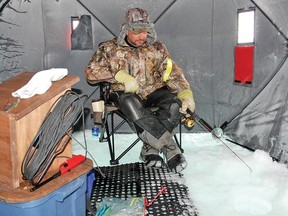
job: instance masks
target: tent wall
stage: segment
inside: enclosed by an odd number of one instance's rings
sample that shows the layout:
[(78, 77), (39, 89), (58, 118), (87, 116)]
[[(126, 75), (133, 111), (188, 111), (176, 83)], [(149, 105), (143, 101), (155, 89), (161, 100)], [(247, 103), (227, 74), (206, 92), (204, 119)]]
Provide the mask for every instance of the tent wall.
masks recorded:
[[(229, 125), (224, 129), (225, 133), (241, 144), (254, 148), (264, 149), (277, 159), (286, 162), (288, 153), (285, 147), (287, 136), (284, 131), (287, 125), (287, 72), (288, 67), (286, 62), (287, 50), (287, 41), (286, 36), (288, 31), (287, 18), (288, 2), (281, 0), (192, 0), (151, 0), (147, 1), (141, 0), (102, 0), (38, 0), (0, 0), (0, 8), (4, 9), (0, 13), (0, 83), (24, 71), (38, 71), (55, 67), (63, 67), (68, 68), (69, 74), (80, 76), (80, 82), (74, 86), (77, 91), (90, 96), (95, 91), (95, 86), (90, 86), (86, 81), (83, 73), (84, 69), (100, 42), (117, 36), (123, 20), (124, 11), (131, 7), (141, 7), (146, 9), (150, 12), (151, 20), (155, 22), (158, 38), (166, 44), (173, 58), (182, 68), (191, 85), (195, 97), (197, 114), (212, 126), (220, 127), (225, 121)], [(247, 8), (251, 6), (256, 7), (256, 19), (254, 73), (252, 85), (240, 85), (234, 83), (234, 49), (237, 37), (237, 10), (241, 8)], [(71, 16), (91, 15), (93, 47), (89, 49), (79, 50), (71, 50)], [(91, 99), (99, 97), (97, 90), (85, 105), (88, 111), (86, 118), (86, 127), (91, 129), (92, 123), (89, 112)], [(201, 127), (197, 125), (191, 132), (204, 131)]]
[[(252, 149), (262, 149), (270, 153), (271, 156), (284, 163), (288, 162), (287, 143), (287, 135), (286, 131), (288, 126), (287, 111), (287, 75), (288, 67), (287, 56), (287, 38), (288, 28), (286, 21), (288, 17), (287, 13), (288, 5), (288, 1), (270, 1), (266, 0), (262, 1), (257, 0), (252, 2), (266, 15), (261, 19), (266, 21), (265, 26), (271, 28), (271, 34), (266, 34), (257, 24), (256, 35), (258, 37), (262, 37), (266, 44), (257, 44), (258, 38), (256, 38), (256, 59), (260, 58), (260, 66), (255, 62), (256, 71), (259, 67), (259, 72), (264, 74), (263, 81), (259, 83), (259, 87), (252, 96), (250, 100), (243, 105), (239, 114), (230, 118), (231, 122), (226, 130), (228, 135), (242, 145), (248, 146)], [(274, 47), (273, 50), (269, 48)]]

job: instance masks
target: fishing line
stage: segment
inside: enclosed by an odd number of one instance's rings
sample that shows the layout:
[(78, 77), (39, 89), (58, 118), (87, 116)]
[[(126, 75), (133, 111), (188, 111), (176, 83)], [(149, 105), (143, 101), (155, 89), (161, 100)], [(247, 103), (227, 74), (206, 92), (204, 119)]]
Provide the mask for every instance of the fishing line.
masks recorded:
[(200, 118), (199, 117), (196, 113), (192, 113), (192, 115), (189, 113), (193, 118), (194, 116), (194, 118), (198, 124), (200, 126), (201, 126), (207, 130), (207, 131), (211, 133), (213, 137), (217, 139), (230, 150), (233, 154), (235, 156), (251, 171), (249, 172), (252, 172), (252, 168), (239, 156), (221, 139), (222, 138), (213, 131), (215, 130), (211, 128), (205, 121)]
[[(216, 128), (212, 129), (212, 127), (206, 122), (202, 119), (194, 112), (194, 113), (190, 110), (188, 108), (187, 112), (195, 119), (197, 124), (201, 127), (206, 129), (207, 131), (211, 133), (214, 138), (216, 138), (225, 146), (231, 151), (233, 155), (237, 157), (250, 171), (251, 172), (252, 172), (252, 168), (239, 156), (221, 139), (221, 136), (220, 136), (215, 133), (215, 129), (218, 129)], [(181, 107), (182, 103), (178, 98), (175, 98), (176, 103)]]

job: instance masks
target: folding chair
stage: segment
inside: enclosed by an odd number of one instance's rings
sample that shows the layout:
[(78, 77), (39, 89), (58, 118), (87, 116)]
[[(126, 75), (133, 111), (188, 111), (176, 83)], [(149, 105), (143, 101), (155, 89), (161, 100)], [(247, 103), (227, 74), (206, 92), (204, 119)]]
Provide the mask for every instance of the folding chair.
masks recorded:
[[(108, 144), (110, 155), (110, 164), (115, 165), (119, 164), (119, 160), (124, 156), (141, 140), (139, 137), (132, 142), (120, 155), (116, 157), (116, 153), (115, 144), (114, 134), (123, 126), (125, 122), (129, 125), (134, 132), (136, 132), (134, 125), (130, 123), (122, 112), (115, 106), (113, 104), (109, 99), (110, 83), (106, 82), (99, 83), (100, 91), (100, 100), (104, 100), (104, 113), (102, 118), (101, 123), (100, 122), (96, 122), (94, 117), (94, 124), (100, 124), (101, 126), (99, 140), (99, 142), (108, 142)], [(182, 148), (182, 134), (181, 121), (179, 127), (179, 141), (175, 133), (174, 138), (181, 151), (184, 152)], [(120, 117), (121, 121), (115, 126), (115, 115)]]

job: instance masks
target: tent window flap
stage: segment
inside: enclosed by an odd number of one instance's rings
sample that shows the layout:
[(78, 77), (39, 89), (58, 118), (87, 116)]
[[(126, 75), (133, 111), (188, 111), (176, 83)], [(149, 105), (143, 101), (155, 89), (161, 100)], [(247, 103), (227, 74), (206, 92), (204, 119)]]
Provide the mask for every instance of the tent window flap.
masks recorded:
[(235, 82), (243, 84), (251, 84), (253, 79), (253, 72), (254, 52), (254, 46), (235, 46), (235, 54), (234, 52), (235, 60), (235, 69), (234, 67), (235, 76), (234, 78)]

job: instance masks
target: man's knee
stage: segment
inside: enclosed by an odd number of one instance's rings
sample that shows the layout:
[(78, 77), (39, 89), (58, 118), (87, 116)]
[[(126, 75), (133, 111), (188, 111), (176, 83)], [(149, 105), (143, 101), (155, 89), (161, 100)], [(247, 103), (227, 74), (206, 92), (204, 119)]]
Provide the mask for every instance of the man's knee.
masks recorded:
[(144, 114), (143, 109), (143, 103), (141, 99), (136, 95), (132, 93), (125, 93), (121, 95), (119, 99), (119, 108), (128, 119), (130, 122), (134, 122), (141, 118)]

